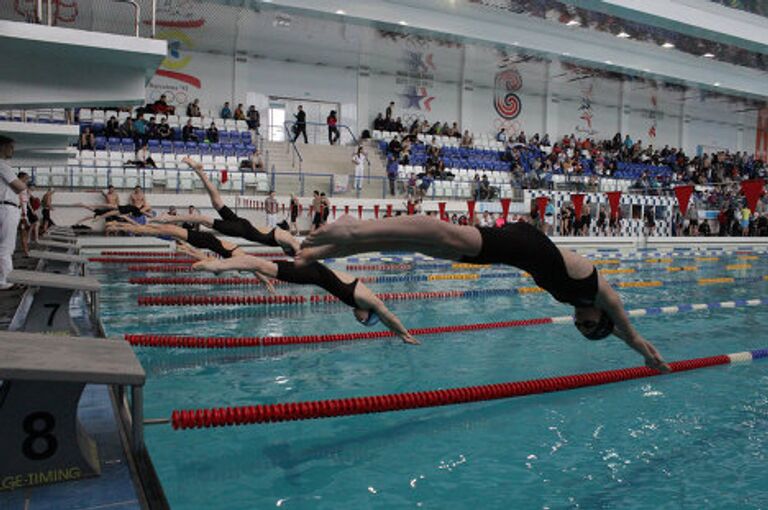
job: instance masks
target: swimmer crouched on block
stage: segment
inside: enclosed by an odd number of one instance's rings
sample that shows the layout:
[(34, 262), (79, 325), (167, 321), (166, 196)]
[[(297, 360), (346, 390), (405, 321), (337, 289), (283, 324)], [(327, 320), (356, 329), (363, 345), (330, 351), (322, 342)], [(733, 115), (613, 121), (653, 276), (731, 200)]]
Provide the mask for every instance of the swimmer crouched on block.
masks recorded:
[(237, 256), (224, 260), (210, 258), (193, 264), (193, 269), (217, 273), (229, 270), (241, 270), (252, 271), (258, 275), (291, 283), (316, 285), (322, 288), (352, 308), (356, 319), (363, 325), (372, 326), (380, 320), (387, 328), (409, 344), (419, 344), (418, 340), (412, 336), (400, 321), (372, 291), (356, 278), (346, 273), (333, 270), (320, 263), (316, 262), (297, 267), (294, 262), (284, 261), (270, 261), (248, 255)]
[(652, 343), (644, 339), (631, 324), (618, 294), (587, 259), (569, 250), (559, 248), (545, 235), (528, 223), (513, 223), (503, 228), (458, 226), (429, 217), (399, 217), (373, 221), (359, 221), (345, 215), (338, 221), (313, 232), (304, 242), (297, 258), (297, 266), (330, 257), (338, 257), (373, 251), (393, 251), (414, 250), (434, 257), (476, 264), (504, 264), (519, 268), (529, 273), (537, 284), (559, 301), (575, 306), (574, 325), (589, 340), (600, 340), (613, 333), (645, 358), (645, 366), (665, 372), (671, 371)]

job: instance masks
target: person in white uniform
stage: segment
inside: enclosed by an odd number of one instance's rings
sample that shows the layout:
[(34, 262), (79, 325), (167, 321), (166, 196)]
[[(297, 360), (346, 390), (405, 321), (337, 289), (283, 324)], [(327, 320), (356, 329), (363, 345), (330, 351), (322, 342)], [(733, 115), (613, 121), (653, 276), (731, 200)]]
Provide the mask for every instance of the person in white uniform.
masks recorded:
[(12, 255), (15, 249), (17, 231), (20, 221), (19, 194), (26, 189), (26, 183), (27, 175), (22, 172), (17, 175), (7, 161), (12, 158), (14, 150), (14, 140), (0, 135), (0, 290), (8, 290), (14, 286), (7, 282), (7, 277), (13, 269)]
[(356, 153), (353, 156), (352, 160), (355, 166), (355, 181), (354, 185), (356, 190), (362, 190), (362, 184), (365, 171), (365, 162), (367, 161), (367, 157), (364, 151), (362, 146), (359, 146)]

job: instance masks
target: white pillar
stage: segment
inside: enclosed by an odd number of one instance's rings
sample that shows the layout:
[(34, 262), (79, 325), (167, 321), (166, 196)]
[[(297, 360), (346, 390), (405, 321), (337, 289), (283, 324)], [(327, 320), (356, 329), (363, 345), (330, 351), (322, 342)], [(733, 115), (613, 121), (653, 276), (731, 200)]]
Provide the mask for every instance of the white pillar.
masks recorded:
[(542, 137), (544, 133), (550, 134), (550, 138), (553, 142), (560, 137), (558, 120), (559, 112), (559, 97), (554, 90), (554, 85), (552, 81), (552, 77), (554, 73), (553, 67), (554, 63), (548, 61), (545, 65), (545, 93), (543, 98), (544, 102), (543, 129)]
[(461, 74), (459, 96), (459, 103), (458, 107), (459, 111), (459, 125), (461, 130), (469, 129), (472, 124), (471, 103), (471, 99), (474, 92), (474, 82), (468, 78), (469, 73), (467, 67), (468, 62), (471, 60), (474, 53), (474, 47), (466, 45), (465, 44), (462, 53)]
[(624, 80), (620, 81), (619, 94), (619, 98), (617, 111), (618, 117), (618, 130), (622, 135), (623, 137), (629, 134), (629, 116), (631, 111), (631, 107), (627, 102), (628, 92), (627, 94), (628, 83)]

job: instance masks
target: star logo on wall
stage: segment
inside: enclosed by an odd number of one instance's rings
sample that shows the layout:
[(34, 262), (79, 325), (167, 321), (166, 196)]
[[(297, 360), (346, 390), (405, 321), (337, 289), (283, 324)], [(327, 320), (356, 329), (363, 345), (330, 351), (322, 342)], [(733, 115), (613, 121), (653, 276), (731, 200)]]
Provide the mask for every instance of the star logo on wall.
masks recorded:
[(405, 100), (405, 108), (407, 109), (412, 108), (422, 110), (422, 101), (424, 110), (431, 111), (431, 102), (435, 99), (433, 96), (429, 96), (425, 87), (408, 86), (404, 93), (400, 94)]

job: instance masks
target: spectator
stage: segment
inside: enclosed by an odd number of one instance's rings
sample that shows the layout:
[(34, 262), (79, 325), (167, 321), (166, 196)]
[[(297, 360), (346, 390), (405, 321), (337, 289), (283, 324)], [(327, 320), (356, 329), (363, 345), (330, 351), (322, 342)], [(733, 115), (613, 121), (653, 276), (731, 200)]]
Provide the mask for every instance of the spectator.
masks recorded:
[(12, 257), (16, 244), (16, 237), (21, 214), (19, 207), (19, 194), (27, 189), (28, 175), (23, 172), (15, 173), (7, 161), (12, 158), (14, 150), (14, 143), (13, 139), (0, 135), (0, 290), (10, 290), (14, 285), (7, 283), (7, 276), (13, 269), (13, 262)]
[(255, 131), (258, 135), (260, 124), (260, 112), (256, 109), (254, 105), (251, 105), (247, 112), (247, 122), (249, 130)]
[(135, 139), (135, 131), (132, 118), (128, 117), (121, 126), (119, 133), (122, 138), (126, 138)]
[(393, 117), (394, 108), (395, 106), (395, 102), (391, 101), (387, 107), (385, 111), (385, 121), (391, 121)]
[(313, 200), (308, 214), (312, 215), (312, 230), (318, 229), (322, 226), (323, 220), (323, 205), (322, 198), (319, 191), (315, 190), (313, 192)]
[(395, 157), (399, 159), (401, 150), (402, 150), (402, 145), (397, 136), (394, 136), (392, 140), (390, 142), (388, 148), (389, 148), (389, 152), (392, 152), (395, 156)]
[(359, 146), (356, 152), (353, 156), (352, 160), (355, 166), (355, 181), (354, 185), (356, 190), (360, 191), (362, 188), (362, 184), (364, 176), (365, 170), (365, 164), (367, 160), (367, 156), (364, 151), (362, 146)]
[(146, 143), (146, 135), (147, 123), (145, 119), (143, 113), (138, 113), (136, 120), (133, 122), (134, 134), (134, 142), (137, 147), (141, 146), (144, 143)]
[(211, 122), (210, 126), (206, 131), (206, 139), (211, 143), (219, 143), (219, 133), (217, 128), (214, 122)]
[(299, 213), (300, 203), (297, 197), (293, 194), (290, 194), (290, 200), (289, 209), (290, 215), (289, 230), (292, 235), (296, 236), (299, 232), (297, 224), (297, 220)]
[(460, 146), (464, 148), (472, 148), (474, 144), (474, 142), (472, 136), (468, 130), (465, 130), (463, 135), (461, 139)]
[(496, 141), (503, 143), (507, 143), (507, 136), (505, 128), (501, 128), (499, 132), (497, 132), (496, 137)]
[(158, 126), (155, 118), (153, 115), (150, 119), (146, 126), (146, 140), (154, 139), (158, 139)]
[(320, 196), (322, 207), (322, 224), (326, 224), (329, 217), (331, 208), (331, 204), (329, 199), (324, 192), (320, 192)]
[(260, 150), (256, 150), (252, 155), (249, 161), (250, 163), (250, 167), (253, 172), (265, 172), (264, 163)]
[(220, 112), (220, 117), (223, 119), (231, 119), (233, 115), (231, 110), (230, 108), (230, 104), (229, 102), (225, 102)]
[(246, 120), (245, 118), (245, 114), (243, 110), (243, 106), (242, 104), (238, 104), (238, 105), (234, 112), (233, 117), (234, 115), (234, 120)]
[(149, 154), (148, 148), (146, 144), (143, 144), (140, 148), (136, 150), (135, 155), (135, 159), (127, 162), (128, 165), (134, 165), (138, 168), (157, 168), (154, 160)]
[(80, 150), (95, 150), (95, 137), (90, 127), (84, 127), (79, 139), (78, 148)]
[(388, 154), (387, 159), (387, 164), (386, 169), (389, 182), (390, 195), (395, 196), (395, 184), (398, 174), (398, 169), (399, 165), (396, 157), (392, 154)]
[(267, 225), (270, 230), (276, 228), (277, 224), (277, 217), (279, 205), (275, 198), (275, 194), (274, 190), (270, 190), (269, 194), (265, 200), (265, 204), (266, 218)]
[(172, 140), (173, 136), (173, 131), (168, 122), (166, 117), (163, 117), (160, 123), (157, 128), (157, 135), (158, 139), (163, 140)]
[(186, 113), (188, 117), (201, 117), (201, 111), (199, 105), (199, 99), (194, 99), (193, 102), (189, 103), (187, 107)]
[(42, 222), (40, 231), (40, 235), (42, 235), (51, 227), (55, 225), (51, 217), (51, 211), (53, 210), (52, 203), (53, 196), (55, 192), (54, 188), (49, 188), (43, 196), (41, 201), (42, 213)]
[(105, 126), (105, 136), (109, 138), (115, 137), (119, 137), (119, 133), (120, 127), (119, 123), (116, 117), (114, 115), (110, 117)]
[(339, 141), (340, 135), (339, 130), (337, 126), (338, 121), (335, 110), (331, 110), (326, 120), (328, 131), (328, 136), (329, 144), (333, 145)]
[(303, 105), (299, 105), (298, 109), (296, 114), (294, 114), (295, 120), (293, 127), (294, 134), (293, 143), (296, 142), (300, 134), (303, 134), (305, 144), (308, 143), (307, 135), (306, 130), (306, 114), (303, 109)]
[(151, 107), (151, 111), (156, 114), (175, 114), (175, 107), (168, 105), (166, 96), (165, 94), (161, 94), (160, 98), (155, 101)]
[(373, 129), (376, 130), (382, 131), (386, 130), (386, 122), (384, 118), (382, 113), (378, 113), (377, 117), (374, 120), (373, 125)]
[(185, 142), (191, 141), (198, 142), (199, 140), (194, 127), (190, 118), (182, 129), (182, 140)]

